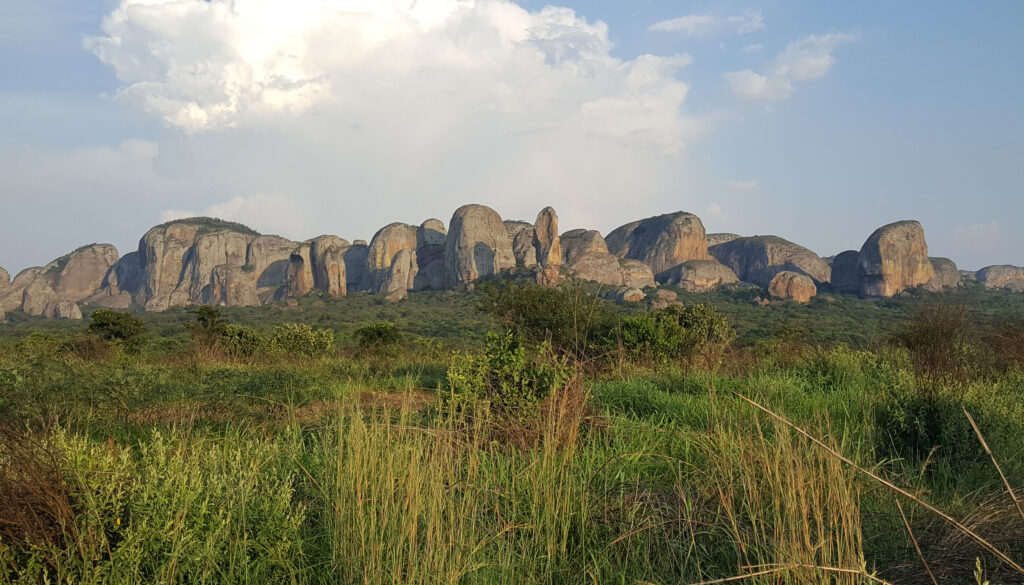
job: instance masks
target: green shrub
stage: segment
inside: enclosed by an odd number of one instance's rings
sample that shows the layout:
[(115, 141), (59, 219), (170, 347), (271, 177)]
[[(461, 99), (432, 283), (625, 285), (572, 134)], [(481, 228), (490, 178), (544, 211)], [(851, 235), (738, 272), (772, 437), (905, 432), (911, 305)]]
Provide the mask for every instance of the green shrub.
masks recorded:
[(502, 334), (488, 333), (485, 350), (481, 353), (456, 353), (446, 375), (445, 398), (459, 405), (479, 403), (499, 414), (508, 415), (525, 414), (557, 388), (564, 386), (572, 376), (573, 370), (563, 358), (559, 358), (548, 343), (544, 343), (530, 351), (509, 330)]
[(705, 305), (699, 305), (689, 308), (673, 305), (649, 314), (623, 318), (619, 333), (619, 337), (626, 356), (635, 361), (659, 363), (702, 360), (709, 365), (717, 364), (722, 352), (734, 338), (735, 334), (724, 317), (713, 308)]
[(146, 326), (144, 322), (127, 312), (122, 312), (106, 309), (100, 309), (92, 313), (88, 332), (98, 336), (106, 341), (120, 344), (128, 353), (139, 353), (145, 344)]
[(393, 323), (387, 322), (379, 322), (365, 325), (357, 329), (354, 333), (360, 348), (366, 350), (370, 349), (377, 350), (392, 349), (398, 346), (401, 342), (401, 335)]
[(292, 355), (307, 357), (323, 357), (330, 353), (334, 345), (334, 333), (326, 329), (314, 329), (306, 324), (291, 323), (275, 326), (270, 340), (273, 346)]
[(267, 355), (272, 349), (270, 340), (253, 328), (239, 325), (230, 324), (226, 326), (220, 337), (221, 346), (226, 355), (237, 358), (253, 358)]

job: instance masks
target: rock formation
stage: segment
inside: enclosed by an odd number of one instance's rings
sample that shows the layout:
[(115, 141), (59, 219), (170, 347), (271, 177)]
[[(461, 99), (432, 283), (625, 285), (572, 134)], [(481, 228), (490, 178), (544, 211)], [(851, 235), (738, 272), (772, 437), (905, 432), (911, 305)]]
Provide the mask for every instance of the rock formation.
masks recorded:
[(444, 288), (446, 279), (445, 277), (444, 246), (447, 235), (447, 231), (443, 223), (437, 219), (428, 219), (419, 226), (417, 238), (416, 258), (418, 269), (414, 284), (414, 290), (439, 290)]
[(837, 255), (833, 258), (831, 266), (831, 279), (830, 284), (833, 291), (846, 294), (859, 294), (860, 290), (860, 279), (858, 271), (860, 252), (853, 250), (848, 250)]
[(817, 294), (817, 289), (812, 278), (802, 273), (790, 271), (781, 271), (776, 274), (768, 285), (768, 292), (772, 297), (782, 299), (791, 299), (799, 303), (806, 303)]
[(310, 254), (311, 246), (310, 242), (304, 242), (290, 255), (286, 289), (286, 296), (293, 298), (299, 298), (312, 292), (314, 288), (313, 270)]
[(741, 238), (742, 236), (730, 233), (715, 233), (711, 234), (707, 234), (706, 239), (709, 247), (729, 242)]
[(818, 283), (827, 283), (831, 276), (831, 269), (817, 254), (803, 247), (777, 236), (754, 236), (735, 239), (712, 247), (711, 254), (720, 262), (731, 269), (741, 280), (766, 287), (780, 271), (789, 271), (805, 274)]
[(503, 222), (512, 242), (513, 253), (518, 267), (527, 268), (532, 268), (537, 266), (537, 257), (534, 245), (534, 225), (521, 221), (507, 220)]
[(676, 285), (690, 292), (708, 292), (719, 286), (738, 283), (739, 279), (730, 269), (716, 260), (690, 260), (658, 275), (662, 284)]
[(949, 288), (955, 288), (961, 286), (962, 282), (959, 271), (956, 265), (952, 260), (945, 258), (932, 257), (930, 260), (933, 268), (934, 274), (933, 278), (925, 285), (926, 288), (935, 292), (940, 292), (944, 289)]
[(387, 225), (379, 230), (370, 241), (366, 266), (366, 273), (360, 288), (374, 293), (380, 291), (384, 281), (388, 276), (392, 262), (400, 250), (409, 250), (414, 256), (418, 246), (418, 229), (414, 226), (398, 222)]
[(10, 285), (10, 276), (8, 272), (0, 266), (0, 291)]
[(363, 240), (355, 240), (349, 248), (344, 252), (344, 259), (346, 270), (347, 289), (350, 291), (355, 290), (363, 290), (359, 287), (367, 278), (367, 263), (369, 255), (369, 245)]
[(416, 259), (414, 250), (402, 249), (395, 256), (389, 264), (388, 273), (385, 278), (380, 289), (380, 293), (387, 302), (396, 302), (406, 297), (408, 293), (412, 288), (416, 273)]
[(628, 287), (637, 288), (643, 288), (656, 286), (655, 278), (652, 269), (645, 264), (639, 261), (626, 259), (619, 262), (623, 285)]
[(252, 273), (248, 273), (240, 266), (229, 264), (223, 264), (213, 268), (210, 284), (203, 290), (203, 304), (222, 306), (260, 306), (261, 302), (257, 293), (256, 281)]
[(59, 298), (80, 301), (94, 294), (100, 288), (107, 273), (120, 259), (115, 247), (109, 244), (93, 244), (78, 249), (66, 256), (53, 262), (46, 268), (57, 273), (51, 277), (51, 286)]
[(314, 288), (331, 297), (344, 297), (347, 293), (347, 280), (345, 260), (345, 254), (350, 246), (349, 242), (337, 236), (326, 235), (312, 239), (310, 247), (310, 259), (312, 266)]
[(698, 217), (689, 213), (677, 212), (633, 222), (620, 227), (608, 235), (606, 240), (609, 251), (620, 258), (638, 260), (650, 266), (655, 274), (661, 273), (689, 260), (706, 260), (710, 259), (704, 226)]
[(80, 308), (75, 302), (68, 300), (52, 300), (46, 304), (41, 313), (42, 316), (47, 319), (60, 319), (81, 320), (83, 317)]
[(25, 269), (18, 273), (8, 286), (0, 290), (0, 311), (9, 312), (13, 311), (22, 306), (23, 300), (23, 294), (26, 288), (30, 285), (46, 271), (43, 267), (33, 267)]
[(862, 297), (891, 297), (909, 288), (927, 284), (934, 277), (934, 270), (928, 256), (928, 250), (923, 229), (918, 221), (901, 221), (878, 228), (867, 240), (860, 250), (858, 271), (860, 279), (860, 292)]
[(967, 282), (977, 282), (977, 276), (976, 272), (967, 270), (959, 270), (959, 273), (962, 283)]
[(299, 243), (277, 236), (265, 235), (254, 238), (249, 244), (246, 256), (246, 266), (250, 268), (258, 289), (270, 289), (275, 290), (286, 285), (291, 254), (298, 248)]
[(604, 239), (599, 232), (592, 230), (577, 229), (566, 232), (560, 236), (560, 243), (562, 250), (564, 265), (572, 265), (581, 257), (587, 254), (594, 253), (609, 253), (608, 247)]
[(988, 288), (993, 288), (1004, 289), (1016, 292), (1024, 292), (1024, 268), (1010, 265), (996, 265), (983, 268), (976, 273), (976, 279)]
[(534, 227), (531, 231), (533, 239), (532, 244), (535, 262), (539, 267), (537, 280), (539, 284), (546, 286), (553, 286), (557, 285), (562, 262), (562, 254), (560, 238), (558, 231), (558, 216), (552, 207), (546, 207), (538, 213)]
[(512, 248), (512, 242), (499, 215), (493, 210), (485, 206), (472, 204), (458, 208), (449, 223), (449, 232), (445, 242), (445, 254), (446, 276), (451, 284), (472, 282), (478, 279), (496, 275), (515, 266), (515, 259)]

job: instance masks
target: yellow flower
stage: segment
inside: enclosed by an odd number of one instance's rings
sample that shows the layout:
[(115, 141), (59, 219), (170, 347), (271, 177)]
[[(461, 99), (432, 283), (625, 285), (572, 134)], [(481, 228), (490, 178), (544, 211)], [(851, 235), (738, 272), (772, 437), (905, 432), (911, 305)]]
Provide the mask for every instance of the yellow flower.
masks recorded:
[(118, 517), (116, 520), (116, 525), (119, 526), (121, 525), (121, 519)]

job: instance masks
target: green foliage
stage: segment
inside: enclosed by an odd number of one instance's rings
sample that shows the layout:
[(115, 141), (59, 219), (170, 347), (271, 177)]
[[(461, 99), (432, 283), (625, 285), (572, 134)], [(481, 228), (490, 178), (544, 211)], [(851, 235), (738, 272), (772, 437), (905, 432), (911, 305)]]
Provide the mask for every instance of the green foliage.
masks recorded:
[(532, 351), (528, 351), (526, 346), (517, 340), (510, 330), (502, 334), (494, 333), (488, 334), (485, 349), (482, 353), (459, 353), (454, 355), (446, 377), (444, 397), (457, 405), (481, 403), (502, 415), (524, 415), (556, 389), (565, 385), (573, 375), (573, 370), (564, 359), (557, 356), (546, 341)]
[(622, 346), (627, 356), (634, 361), (664, 363), (680, 361), (691, 362), (700, 358), (706, 363), (717, 360), (721, 353), (736, 336), (725, 317), (712, 308), (703, 304), (688, 308), (673, 305), (651, 313), (624, 318), (619, 333)]
[(567, 284), (557, 288), (544, 287), (533, 284), (511, 284), (501, 287), (489, 283), (481, 287), (483, 298), (480, 303), (480, 310), (496, 319), (504, 327), (512, 331), (522, 341), (533, 344), (549, 341), (555, 351), (581, 359), (593, 358), (605, 352), (607, 339), (618, 323), (618, 316), (609, 304), (592, 294), (580, 285)]
[(231, 357), (251, 359), (265, 356), (271, 352), (273, 346), (268, 338), (253, 328), (240, 325), (227, 324), (220, 336), (220, 345), (225, 354)]
[(387, 322), (379, 322), (365, 325), (357, 329), (354, 334), (360, 349), (367, 350), (392, 350), (398, 346), (402, 341), (402, 337), (393, 323)]
[(88, 332), (110, 342), (119, 343), (128, 353), (139, 353), (145, 344), (145, 334), (147, 329), (144, 322), (127, 312), (121, 312), (105, 309), (98, 309), (91, 314)]
[(307, 357), (325, 357), (333, 350), (335, 338), (332, 331), (324, 329), (314, 329), (306, 324), (291, 323), (275, 326), (272, 332), (271, 343), (277, 348), (292, 355)]

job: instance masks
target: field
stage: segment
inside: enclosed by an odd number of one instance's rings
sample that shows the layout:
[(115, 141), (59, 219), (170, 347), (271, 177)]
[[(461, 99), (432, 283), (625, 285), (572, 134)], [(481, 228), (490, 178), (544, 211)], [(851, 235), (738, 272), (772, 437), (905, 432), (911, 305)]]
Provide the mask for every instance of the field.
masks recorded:
[[(1024, 583), (1024, 328), (1024, 296), (969, 288), (942, 296), (919, 293), (881, 303), (825, 295), (809, 305), (754, 306), (752, 288), (681, 297), (689, 311), (624, 309), (590, 299), (591, 289), (479, 288), (476, 292), (414, 294), (401, 304), (383, 305), (364, 295), (264, 308), (138, 314), (146, 333), (126, 335), (125, 321), (87, 331), (91, 322), (42, 322), (16, 313), (0, 333), (0, 581), (16, 583), (700, 583), (741, 581), (748, 583)], [(716, 311), (692, 309), (703, 301)]]

